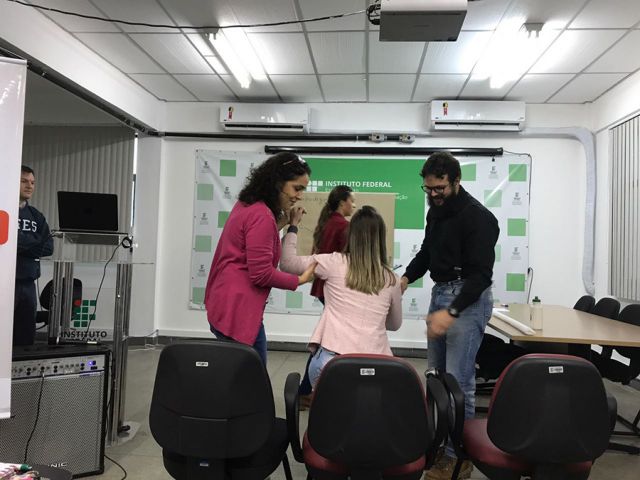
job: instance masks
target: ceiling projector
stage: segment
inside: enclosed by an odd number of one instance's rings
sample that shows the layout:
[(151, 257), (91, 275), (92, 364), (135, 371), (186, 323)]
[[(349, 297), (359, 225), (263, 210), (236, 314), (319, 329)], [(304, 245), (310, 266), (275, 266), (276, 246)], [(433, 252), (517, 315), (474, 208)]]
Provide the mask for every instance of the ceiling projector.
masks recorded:
[[(467, 10), (467, 0), (379, 0), (369, 8), (368, 16), (372, 23), (379, 23), (380, 27), (379, 41), (456, 41), (460, 32)], [(379, 19), (374, 17), (379, 15)]]

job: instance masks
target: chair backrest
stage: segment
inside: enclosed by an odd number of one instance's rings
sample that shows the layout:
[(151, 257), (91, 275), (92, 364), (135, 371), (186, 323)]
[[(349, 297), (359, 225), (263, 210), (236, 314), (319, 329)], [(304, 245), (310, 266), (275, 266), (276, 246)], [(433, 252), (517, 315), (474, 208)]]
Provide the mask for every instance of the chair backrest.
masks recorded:
[(584, 295), (578, 299), (573, 308), (580, 311), (587, 312), (591, 312), (596, 302), (594, 297), (590, 295)]
[[(617, 320), (634, 325), (640, 326), (640, 304), (629, 304), (619, 314)], [(640, 358), (640, 347), (624, 347), (616, 346), (615, 350), (622, 355), (630, 359), (634, 357)], [(634, 378), (639, 374), (635, 372), (636, 368), (632, 373), (630, 370), (630, 379)], [(640, 368), (640, 365), (636, 364), (632, 366)]]
[[(45, 286), (40, 294), (39, 301), (43, 309), (50, 310), (51, 304), (53, 284), (51, 279)], [(81, 305), (75, 303), (82, 300), (82, 281), (76, 278), (73, 278), (72, 296), (73, 306), (77, 307)], [(64, 288), (64, 279), (63, 281), (63, 290)]]
[(420, 379), (414, 368), (406, 362), (396, 358), (382, 355), (349, 355), (335, 356), (324, 368), (316, 386), (313, 403), (309, 416), (307, 437), (312, 448), (322, 456), (345, 465), (353, 471), (377, 470), (410, 463), (424, 456), (428, 446), (432, 444), (434, 432), (427, 411), (424, 390)]
[(611, 319), (617, 319), (620, 308), (620, 303), (615, 299), (606, 297), (601, 299), (597, 302), (589, 313), (597, 315)]
[(150, 429), (156, 441), (166, 451), (187, 457), (218, 459), (243, 457), (255, 452), (267, 441), (274, 423), (275, 409), (269, 378), (257, 352), (252, 347), (232, 342), (211, 341), (174, 344), (165, 347), (160, 355), (149, 415)]
[(502, 450), (535, 464), (557, 464), (574, 463), (594, 460), (606, 450), (611, 432), (610, 415), (605, 389), (599, 372), (592, 363), (582, 358), (564, 355), (530, 354), (517, 359), (507, 367), (499, 379), (492, 397), (487, 424), (487, 432), (493, 443)]

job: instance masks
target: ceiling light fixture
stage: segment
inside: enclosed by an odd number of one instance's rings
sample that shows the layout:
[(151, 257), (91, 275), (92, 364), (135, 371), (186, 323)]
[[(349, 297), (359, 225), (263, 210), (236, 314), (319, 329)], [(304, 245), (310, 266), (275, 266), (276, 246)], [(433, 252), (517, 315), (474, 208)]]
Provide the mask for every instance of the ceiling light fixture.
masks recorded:
[[(209, 41), (221, 58), (228, 69), (236, 79), (242, 88), (249, 88), (252, 80), (263, 81), (267, 78), (261, 63), (244, 31), (239, 28), (228, 29), (224, 32), (220, 31), (208, 34)], [(213, 68), (217, 68), (212, 64)]]
[(548, 34), (550, 30), (544, 23), (525, 23), (521, 17), (516, 17), (502, 22), (496, 30), (485, 53), (474, 69), (473, 80), (482, 80), (489, 79), (489, 85), (491, 89), (499, 89), (509, 82), (516, 80), (522, 76), (550, 43), (554, 36)]

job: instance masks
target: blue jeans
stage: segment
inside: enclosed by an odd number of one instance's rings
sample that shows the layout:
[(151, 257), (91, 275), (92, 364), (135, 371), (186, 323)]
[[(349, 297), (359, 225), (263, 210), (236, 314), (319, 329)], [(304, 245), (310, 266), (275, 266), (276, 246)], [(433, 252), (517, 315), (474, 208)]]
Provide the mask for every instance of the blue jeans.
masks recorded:
[(319, 346), (316, 352), (312, 357), (308, 369), (310, 382), (314, 387), (324, 367), (333, 357), (337, 355), (335, 352), (325, 349), (321, 346)]
[[(267, 343), (265, 330), (263, 324), (261, 324), (258, 334), (254, 343), (252, 346), (258, 353), (266, 369), (267, 363)], [(236, 340), (223, 334), (214, 328), (215, 327), (210, 326), (210, 329), (218, 339), (228, 341), (237, 342)]]
[[(493, 301), (490, 286), (480, 296), (477, 301), (465, 308), (453, 324), (442, 337), (428, 340), (428, 346), (427, 355), (429, 368), (434, 368), (450, 373), (455, 377), (464, 393), (465, 401), (465, 419), (473, 418), (475, 414), (475, 359), (483, 337), (484, 331), (492, 313)], [(449, 282), (438, 283), (433, 286), (429, 313), (439, 310), (448, 308), (463, 286), (465, 280), (457, 280)], [(447, 456), (455, 456), (449, 444), (446, 449)]]

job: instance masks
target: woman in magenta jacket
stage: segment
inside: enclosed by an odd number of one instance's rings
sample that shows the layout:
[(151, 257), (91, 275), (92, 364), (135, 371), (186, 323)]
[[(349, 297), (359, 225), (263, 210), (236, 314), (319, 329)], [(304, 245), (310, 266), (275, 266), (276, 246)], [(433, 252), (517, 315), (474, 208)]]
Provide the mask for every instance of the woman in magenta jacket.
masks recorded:
[(240, 342), (254, 347), (266, 366), (267, 348), (263, 320), (264, 309), (271, 287), (292, 290), (313, 279), (313, 264), (299, 276), (279, 271), (277, 267), (281, 254), (279, 231), (288, 221), (290, 209), (300, 200), (308, 184), (311, 170), (304, 160), (294, 153), (282, 152), (269, 158), (251, 172), (226, 222), (215, 252), (205, 292), (205, 304), (211, 329), (218, 338)]

